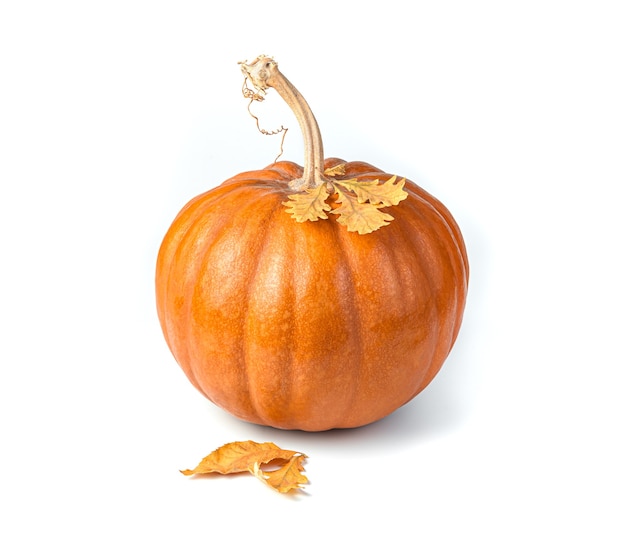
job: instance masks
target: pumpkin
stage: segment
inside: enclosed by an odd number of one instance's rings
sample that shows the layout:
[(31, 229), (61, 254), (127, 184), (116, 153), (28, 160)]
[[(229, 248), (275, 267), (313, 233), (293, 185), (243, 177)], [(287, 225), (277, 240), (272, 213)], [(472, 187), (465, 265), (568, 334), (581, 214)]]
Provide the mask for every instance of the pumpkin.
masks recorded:
[[(304, 166), (281, 160), (260, 170), (241, 173), (191, 200), (174, 219), (159, 249), (156, 271), (156, 300), (159, 319), (168, 347), (192, 384), (212, 402), (242, 420), (277, 428), (313, 431), (363, 426), (387, 416), (421, 392), (437, 374), (453, 346), (462, 322), (468, 283), (468, 259), (460, 229), (445, 205), (411, 181), (402, 180), (403, 200), (386, 205), (374, 197), (358, 200), (354, 193), (372, 186), (398, 186), (396, 177), (366, 163), (324, 158), (319, 128), (306, 101), (280, 71), (275, 61), (263, 55), (241, 68), (260, 94), (273, 87), (287, 102), (298, 119), (305, 142)], [(384, 215), (370, 230), (341, 220), (340, 201)], [(325, 208), (315, 217), (300, 206), (315, 203)]]

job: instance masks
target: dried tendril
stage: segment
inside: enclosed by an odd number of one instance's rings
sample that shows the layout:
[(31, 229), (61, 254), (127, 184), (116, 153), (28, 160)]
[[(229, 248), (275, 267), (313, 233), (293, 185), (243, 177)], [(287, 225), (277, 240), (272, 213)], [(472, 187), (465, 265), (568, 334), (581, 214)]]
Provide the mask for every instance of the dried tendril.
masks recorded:
[(245, 98), (250, 100), (247, 108), (250, 115), (255, 121), (257, 129), (261, 134), (270, 136), (282, 133), (280, 147), (280, 151), (274, 161), (275, 163), (283, 155), (284, 149), (284, 142), (288, 129), (288, 128), (281, 125), (280, 128), (269, 131), (261, 127), (259, 118), (254, 114), (252, 113), (251, 108), (253, 102), (261, 102), (265, 100), (265, 94), (264, 90), (255, 91), (247, 86), (248, 79), (244, 77), (244, 81), (242, 89), (242, 93)]

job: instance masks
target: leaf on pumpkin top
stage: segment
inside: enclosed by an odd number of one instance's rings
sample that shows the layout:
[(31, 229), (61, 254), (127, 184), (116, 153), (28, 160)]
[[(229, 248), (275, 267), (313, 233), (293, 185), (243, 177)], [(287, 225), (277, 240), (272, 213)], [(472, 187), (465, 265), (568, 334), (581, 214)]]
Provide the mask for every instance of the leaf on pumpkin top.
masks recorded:
[(358, 203), (364, 203), (368, 202), (384, 206), (389, 206), (396, 205), (408, 197), (408, 193), (404, 189), (405, 181), (404, 177), (395, 183), (397, 176), (394, 176), (379, 185), (379, 180), (361, 181), (351, 179), (335, 181), (335, 184), (342, 186), (356, 194)]
[[(289, 201), (282, 203), (288, 207), (287, 211), (297, 222), (314, 221), (328, 218), (327, 213), (339, 215), (337, 222), (347, 227), (349, 231), (355, 231), (361, 234), (370, 233), (388, 224), (393, 218), (390, 214), (380, 211), (381, 208), (397, 205), (408, 197), (408, 192), (404, 189), (406, 181), (403, 177), (396, 182), (397, 176), (392, 177), (382, 182), (378, 180), (334, 179), (334, 175), (345, 175), (345, 165), (341, 164), (325, 170), (326, 179), (318, 186), (296, 194), (289, 195)], [(332, 192), (336, 194), (336, 200), (339, 206), (333, 209), (326, 202)]]
[(329, 195), (326, 183), (324, 182), (314, 188), (308, 189), (304, 192), (287, 196), (291, 200), (282, 203), (289, 208), (285, 211), (290, 213), (297, 222), (314, 221), (329, 218), (325, 211), (330, 211), (331, 207), (325, 202)]
[(343, 175), (345, 175), (346, 171), (345, 170), (345, 163), (342, 163), (337, 165), (330, 168), (325, 169), (324, 171), (324, 175), (331, 177)]
[(341, 204), (330, 212), (339, 215), (337, 221), (347, 227), (348, 231), (355, 231), (361, 234), (366, 234), (377, 230), (384, 226), (388, 225), (394, 218), (389, 214), (379, 210), (383, 205), (379, 204), (365, 203), (360, 203), (357, 199), (342, 192), (341, 190), (337, 189), (338, 201)]
[[(225, 474), (248, 472), (260, 479), (265, 483), (280, 492), (285, 493), (298, 488), (309, 481), (302, 473), (304, 469), (302, 463), (307, 456), (299, 452), (281, 449), (272, 442), (258, 443), (250, 441), (228, 443), (209, 454), (192, 470), (180, 470), (183, 474), (189, 476), (193, 475), (214, 473)], [(263, 470), (262, 466), (271, 463), (279, 468), (275, 470)]]

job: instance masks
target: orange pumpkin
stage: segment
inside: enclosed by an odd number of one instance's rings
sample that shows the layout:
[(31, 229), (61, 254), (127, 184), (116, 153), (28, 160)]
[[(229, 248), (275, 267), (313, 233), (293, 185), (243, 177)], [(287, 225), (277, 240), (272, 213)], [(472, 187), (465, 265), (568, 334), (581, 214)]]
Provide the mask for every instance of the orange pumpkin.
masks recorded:
[(442, 203), (410, 181), (404, 182), (405, 200), (381, 210), (391, 218), (372, 233), (349, 231), (333, 211), (315, 221), (298, 221), (286, 209), (289, 197), (326, 184), (328, 208), (339, 206), (327, 169), (340, 170), (342, 181), (355, 181), (366, 185), (375, 180), (391, 181), (394, 177), (366, 163), (324, 158), (318, 127), (305, 101), (269, 58), (261, 57), (241, 69), (260, 91), (272, 86), (291, 105), (303, 130), (306, 151), (304, 168), (291, 162), (278, 162), (261, 170), (242, 173), (190, 201), (175, 218), (162, 243), (157, 259), (156, 294), (159, 319), (169, 348), (193, 385), (214, 403), (243, 420), (278, 428), (314, 431), (362, 426), (382, 418), (412, 399), (430, 383), (448, 355), (460, 329), (467, 291), (468, 263), (462, 235), (454, 219)]

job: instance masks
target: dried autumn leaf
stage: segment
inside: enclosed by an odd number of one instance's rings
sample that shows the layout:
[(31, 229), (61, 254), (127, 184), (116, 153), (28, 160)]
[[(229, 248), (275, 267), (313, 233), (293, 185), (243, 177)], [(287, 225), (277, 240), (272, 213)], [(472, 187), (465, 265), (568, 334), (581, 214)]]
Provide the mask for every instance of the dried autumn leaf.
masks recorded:
[[(327, 212), (339, 215), (338, 222), (347, 227), (349, 231), (356, 231), (360, 234), (370, 233), (388, 224), (394, 217), (379, 210), (384, 207), (396, 205), (409, 196), (404, 189), (406, 179), (402, 178), (396, 183), (397, 176), (394, 176), (381, 183), (377, 179), (366, 181), (361, 181), (353, 179), (329, 179), (314, 188), (308, 189), (304, 192), (289, 195), (289, 201), (282, 203), (288, 207), (287, 211), (297, 222), (314, 221), (328, 218)], [(345, 166), (341, 164), (324, 171), (327, 176), (341, 175), (345, 173)], [(341, 205), (333, 210), (326, 202), (330, 195), (330, 191), (334, 191), (337, 195), (337, 202)]]
[(404, 189), (405, 181), (404, 177), (395, 183), (397, 176), (394, 176), (380, 184), (378, 180), (366, 181), (359, 181), (354, 179), (336, 180), (335, 184), (339, 185), (356, 194), (359, 203), (370, 203), (383, 206), (389, 206), (396, 205), (408, 197), (408, 193)]
[(275, 470), (269, 471), (263, 470), (260, 464), (255, 464), (253, 473), (257, 477), (273, 488), (282, 493), (287, 493), (295, 489), (299, 489), (303, 485), (308, 483), (308, 478), (301, 473), (304, 471), (303, 463), (304, 455), (298, 454), (291, 458), (281, 467)]
[(253, 467), (255, 462), (262, 464), (266, 464), (279, 459), (287, 460), (299, 453), (297, 452), (282, 449), (270, 442), (262, 443), (257, 443), (253, 441), (236, 442), (228, 443), (214, 451), (202, 460), (195, 469), (182, 471), (184, 475), (200, 474), (217, 472), (223, 474), (236, 473), (244, 471), (248, 471)]
[(331, 177), (341, 175), (345, 175), (346, 171), (345, 170), (345, 163), (342, 163), (335, 166), (328, 168), (324, 170), (324, 175)]
[(337, 201), (341, 204), (330, 212), (339, 215), (337, 221), (347, 227), (348, 231), (355, 231), (361, 234), (366, 234), (377, 230), (386, 225), (393, 220), (393, 216), (378, 209), (385, 206), (381, 204), (365, 203), (359, 202), (357, 198), (344, 193), (339, 189), (337, 189)]
[(314, 221), (328, 218), (326, 212), (332, 208), (326, 203), (329, 193), (324, 182), (314, 188), (308, 189), (304, 192), (291, 195), (288, 196), (290, 201), (282, 203), (289, 208), (285, 211), (290, 213), (297, 222)]
[[(193, 470), (180, 470), (185, 475), (207, 474), (212, 473), (227, 474), (249, 472), (280, 492), (286, 492), (298, 488), (309, 480), (302, 474), (304, 470), (302, 463), (306, 455), (299, 452), (281, 449), (272, 442), (261, 443), (246, 441), (228, 443), (217, 449), (204, 458)], [(270, 463), (277, 465), (278, 469), (270, 471), (263, 471), (262, 466)]]

